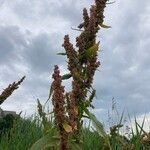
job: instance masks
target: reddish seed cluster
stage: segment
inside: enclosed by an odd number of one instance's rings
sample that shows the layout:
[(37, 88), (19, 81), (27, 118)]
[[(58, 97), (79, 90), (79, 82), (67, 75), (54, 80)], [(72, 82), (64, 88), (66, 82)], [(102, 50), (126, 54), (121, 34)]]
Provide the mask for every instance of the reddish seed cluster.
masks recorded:
[(83, 18), (84, 22), (79, 25), (78, 28), (80, 28), (80, 29), (84, 27), (85, 31), (89, 24), (89, 16), (86, 8), (84, 8), (83, 11)]
[(100, 64), (99, 60), (98, 62), (96, 62), (96, 58), (93, 58), (90, 62), (89, 64), (88, 62), (88, 70), (87, 74), (88, 78), (86, 79), (85, 84), (87, 88), (90, 88), (91, 84), (92, 84), (94, 75), (96, 70), (100, 65)]
[(95, 2), (96, 6), (95, 4), (96, 8), (97, 16), (98, 24), (102, 24), (105, 16), (104, 15), (104, 9), (106, 6), (106, 4), (108, 0), (95, 0)]
[[(69, 61), (68, 64), (68, 68), (70, 71), (74, 81), (74, 82), (73, 86), (76, 88), (73, 88), (73, 92), (75, 96), (76, 94), (76, 100), (80, 92), (81, 93), (82, 93), (81, 85), (80, 87), (82, 81), (81, 78), (80, 73), (80, 69), (81, 69), (78, 63), (79, 60), (78, 57), (77, 53), (73, 47), (73, 43), (72, 45), (69, 40), (69, 36), (67, 34), (64, 38), (64, 40), (63, 47), (65, 48), (67, 56)], [(80, 88), (80, 91), (79, 90)]]
[(77, 53), (73, 47), (73, 44), (70, 43), (69, 36), (67, 35), (65, 35), (64, 40), (64, 42), (62, 46), (65, 48), (68, 60), (69, 60), (68, 64), (68, 68), (70, 71), (72, 73), (74, 69), (77, 69), (77, 64), (78, 62), (77, 57)]
[(69, 150), (68, 141), (68, 133), (63, 130), (60, 130), (60, 135), (61, 135), (60, 139), (61, 137), (60, 142), (61, 140), (60, 146), (61, 150)]
[[(100, 62), (98, 61), (97, 60), (97, 52), (90, 58), (83, 57), (88, 49), (92, 47), (96, 42), (96, 35), (99, 29), (100, 29), (99, 24), (103, 23), (104, 15), (103, 16), (104, 9), (106, 5), (107, 0), (95, 0), (95, 5), (92, 5), (90, 9), (90, 14), (88, 14), (88, 12), (86, 8), (83, 9), (83, 18), (84, 22), (79, 25), (78, 28), (82, 29), (83, 27), (84, 29), (81, 33), (76, 39), (76, 47), (78, 48), (78, 52), (73, 48), (73, 44), (70, 43), (68, 34), (64, 38), (63, 48), (64, 47), (65, 48), (67, 56), (69, 61), (68, 64), (68, 68), (70, 71), (73, 78), (72, 87), (72, 92), (75, 98), (76, 102), (75, 104), (78, 105), (78, 100), (79, 102), (80, 98), (85, 99), (87, 91), (86, 89), (90, 88), (93, 81), (93, 79), (96, 69), (100, 66)], [(87, 76), (83, 75), (83, 65), (85, 69), (86, 67), (86, 75)]]
[(69, 122), (73, 130), (75, 130), (77, 126), (76, 120), (77, 118), (77, 114), (76, 99), (76, 95), (75, 97), (74, 93), (70, 92), (72, 93), (67, 93), (68, 103), (68, 108)]
[(18, 89), (20, 84), (22, 83), (25, 78), (25, 76), (21, 78), (22, 79), (17, 82), (18, 83), (14, 82), (11, 84), (5, 89), (4, 90), (1, 94), (0, 97), (0, 105), (12, 94), (14, 90)]
[[(88, 14), (85, 14), (88, 12), (84, 10), (86, 9), (83, 10), (83, 14), (87, 16), (82, 17), (84, 18), (84, 26), (86, 26), (85, 30), (76, 38), (76, 46), (80, 49), (78, 50), (80, 55), (81, 55), (89, 48), (94, 45), (96, 36), (96, 34), (98, 31), (98, 27), (96, 25), (97, 20), (96, 16), (96, 12), (95, 8), (97, 7), (93, 6), (92, 6), (90, 10), (90, 17), (87, 19)], [(79, 27), (81, 27), (80, 24)]]
[(65, 104), (64, 97), (64, 88), (65, 87), (61, 86), (61, 82), (62, 82), (59, 69), (57, 65), (56, 65), (54, 69), (53, 78), (54, 80), (52, 86), (53, 84), (53, 89), (54, 91), (52, 100), (53, 102), (54, 107), (55, 121), (56, 125), (58, 125), (62, 124), (62, 122), (66, 119), (65, 115), (65, 111), (64, 104)]
[(61, 141), (61, 144), (60, 145), (62, 150), (67, 150), (68, 148), (68, 134), (64, 129), (62, 123), (63, 125), (63, 122), (67, 121), (67, 117), (66, 117), (64, 105), (65, 103), (64, 91), (64, 87), (61, 85), (62, 81), (60, 74), (60, 73), (59, 69), (57, 65), (55, 65), (53, 76), (54, 82), (53, 80), (52, 86), (53, 84), (53, 90), (54, 90), (52, 99), (54, 107), (55, 125), (56, 123), (56, 125), (59, 129)]

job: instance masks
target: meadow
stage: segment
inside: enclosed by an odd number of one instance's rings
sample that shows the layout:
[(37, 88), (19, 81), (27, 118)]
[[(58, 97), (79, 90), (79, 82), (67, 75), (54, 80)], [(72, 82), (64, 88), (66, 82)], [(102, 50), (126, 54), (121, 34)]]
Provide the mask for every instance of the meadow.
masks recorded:
[[(48, 122), (48, 128), (49, 130), (45, 137), (45, 134), (44, 127), (41, 121), (41, 117), (37, 114), (29, 118), (23, 118), (19, 116), (15, 117), (10, 117), (14, 119), (8, 119), (7, 126), (3, 126), (3, 130), (1, 125), (5, 123), (0, 120), (0, 130), (1, 128), (0, 137), (0, 150), (55, 150), (59, 150), (59, 138), (56, 137), (59, 135), (57, 128), (55, 128), (54, 120), (52, 116), (50, 118), (50, 115), (47, 124)], [(81, 143), (76, 145), (72, 145), (72, 149), (75, 150), (90, 150), (94, 149), (95, 150), (110, 150), (108, 149), (115, 150), (149, 150), (150, 148), (150, 135), (144, 131), (143, 126), (140, 126), (137, 122), (135, 118), (135, 122), (134, 127), (137, 130), (133, 131), (132, 127), (127, 134), (126, 132), (123, 136), (121, 129), (124, 128), (124, 124), (117, 124), (111, 127), (110, 128), (109, 133), (105, 131), (102, 124), (97, 120), (95, 119), (93, 122), (93, 124), (89, 122), (85, 127), (85, 124), (82, 128), (81, 135)], [(50, 137), (54, 137), (53, 139)], [(143, 123), (144, 125), (144, 120)]]

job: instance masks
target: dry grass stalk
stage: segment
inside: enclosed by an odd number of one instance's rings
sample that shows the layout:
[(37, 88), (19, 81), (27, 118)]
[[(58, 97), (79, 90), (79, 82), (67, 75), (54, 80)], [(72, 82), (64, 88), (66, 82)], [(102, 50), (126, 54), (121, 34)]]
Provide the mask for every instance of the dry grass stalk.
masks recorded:
[(53, 84), (53, 95), (52, 99), (54, 107), (53, 112), (54, 110), (55, 124), (58, 128), (60, 135), (60, 146), (61, 150), (68, 150), (69, 146), (68, 148), (68, 138), (69, 134), (67, 133), (63, 127), (63, 123), (68, 122), (68, 116), (67, 118), (64, 105), (65, 103), (64, 88), (61, 84), (62, 81), (59, 69), (57, 65), (55, 65), (53, 76), (54, 82), (53, 80), (52, 86)]
[(8, 84), (10, 85), (5, 89), (3, 91), (0, 96), (0, 106), (14, 91), (14, 90), (18, 89), (20, 84), (22, 83), (25, 78), (25, 76), (21, 78), (18, 82), (13, 82), (12, 84)]

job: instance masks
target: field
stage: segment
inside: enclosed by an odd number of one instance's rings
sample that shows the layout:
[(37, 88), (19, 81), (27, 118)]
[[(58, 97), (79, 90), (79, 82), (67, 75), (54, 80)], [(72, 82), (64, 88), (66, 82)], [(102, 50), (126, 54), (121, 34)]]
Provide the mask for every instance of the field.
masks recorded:
[[(90, 150), (94, 149), (95, 150), (105, 150), (109, 149), (108, 147), (108, 143), (109, 143), (112, 150), (149, 150), (150, 148), (150, 136), (146, 133), (144, 131), (135, 120), (135, 124), (136, 130), (135, 132), (131, 132), (125, 135), (120, 134), (123, 127), (122, 125), (117, 125), (110, 128), (110, 133), (105, 136), (105, 132), (102, 127), (100, 122), (95, 122), (94, 126), (90, 123), (82, 128), (81, 139), (80, 147), (74, 147), (74, 149)], [(21, 119), (23, 118), (18, 117), (13, 120), (13, 125), (11, 128), (7, 128), (7, 130), (2, 129), (6, 132), (4, 134), (1, 130), (0, 146), (0, 150), (26, 150), (30, 149), (40, 150), (45, 148), (44, 147), (48, 141), (50, 145), (53, 145), (58, 144), (58, 141), (52, 140), (46, 141), (46, 138), (41, 145), (41, 147), (31, 148), (32, 146), (34, 143), (43, 137), (45, 133), (44, 132), (40, 117), (38, 115), (36, 116), (32, 116), (31, 118), (27, 118)], [(58, 131), (54, 127), (53, 119), (49, 119), (49, 129), (48, 134), (50, 138), (54, 136), (58, 135)], [(51, 148), (46, 148), (44, 149), (50, 150), (54, 150), (58, 148), (52, 146)], [(8, 121), (10, 122), (6, 124), (11, 124), (12, 122)], [(2, 120), (0, 124), (2, 127)]]

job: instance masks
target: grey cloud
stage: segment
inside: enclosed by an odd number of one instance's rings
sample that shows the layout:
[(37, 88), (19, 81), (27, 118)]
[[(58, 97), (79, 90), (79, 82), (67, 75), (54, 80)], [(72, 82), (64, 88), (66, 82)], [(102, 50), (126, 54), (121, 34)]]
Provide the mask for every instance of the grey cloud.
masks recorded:
[(65, 0), (60, 1), (62, 2), (57, 1), (55, 2), (51, 0), (36, 1), (36, 0), (31, 1), (27, 0), (27, 1), (22, 0), (20, 1), (16, 1), (10, 4), (12, 5), (10, 6), (17, 17), (22, 20), (22, 19), (34, 21), (38, 21), (44, 20), (49, 18), (49, 19), (55, 16), (55, 20), (56, 18), (59, 19), (61, 22), (62, 18), (64, 22), (66, 21), (70, 23), (72, 24), (70, 25), (78, 25), (80, 22), (82, 18), (82, 15), (81, 17), (83, 7), (89, 6), (90, 5), (90, 1), (87, 2), (86, 0), (85, 1), (75, 0), (77, 1), (71, 0), (69, 1)]
[(0, 56), (1, 60), (0, 58), (1, 63), (6, 63), (10, 62), (11, 64), (12, 60), (14, 61), (20, 56), (18, 56), (21, 50), (22, 50), (22, 46), (25, 46), (26, 44), (26, 42), (23, 35), (19, 30), (20, 29), (16, 26), (0, 26)]
[[(95, 114), (105, 116), (112, 103), (111, 100), (114, 96), (118, 104), (120, 111), (126, 106), (132, 113), (136, 112), (141, 113), (150, 112), (148, 107), (150, 104), (149, 100), (150, 94), (149, 95), (150, 84), (149, 80), (150, 72), (149, 66), (150, 62), (149, 51), (150, 44), (149, 31), (150, 20), (149, 16), (150, 10), (149, 6), (150, 2), (148, 1), (122, 1), (117, 1), (115, 4), (107, 6), (105, 14), (106, 18), (105, 19), (106, 23), (110, 24), (113, 28), (107, 31), (102, 29), (97, 39), (101, 41), (101, 46), (100, 59), (102, 65), (99, 72), (97, 72), (94, 85), (97, 90), (98, 99), (93, 102), (96, 107)], [(50, 33), (43, 32), (43, 26), (38, 30), (38, 34), (31, 30), (31, 35), (25, 35), (28, 33), (21, 33), (20, 28), (26, 29), (20, 26), (17, 27), (11, 26), (0, 28), (0, 44), (1, 52), (0, 50), (1, 63), (4, 67), (4, 59), (11, 63), (13, 58), (15, 61), (11, 64), (5, 63), (8, 70), (11, 68), (15, 69), (15, 72), (19, 71), (14, 64), (20, 63), (28, 68), (27, 75), (28, 77), (24, 85), (25, 92), (28, 93), (30, 101), (34, 101), (33, 95), (36, 97), (41, 97), (43, 101), (46, 98), (48, 89), (50, 82), (50, 75), (54, 64), (64, 65), (65, 59), (56, 55), (56, 53), (63, 50), (61, 46), (63, 39), (63, 34), (70, 33), (71, 31), (71, 40), (76, 36), (76, 32), (64, 29), (65, 30), (59, 29), (54, 31), (54, 27), (49, 29)], [(60, 3), (58, 2), (43, 0), (45, 1), (25, 1), (16, 1), (10, 6), (19, 21), (25, 23), (25, 25), (29, 23), (34, 24), (43, 22), (46, 20), (53, 22), (57, 25), (59, 20), (62, 25), (68, 22), (67, 26), (76, 26), (81, 22), (82, 16), (81, 17), (83, 7), (88, 6), (94, 2), (92, 1), (70, 1), (64, 0)], [(99, 108), (104, 109), (98, 113)], [(15, 74), (13, 74), (13, 79), (15, 78)], [(23, 104), (26, 102), (22, 99)], [(68, 86), (70, 84), (64, 83)], [(9, 76), (11, 74), (10, 70)]]
[[(97, 93), (99, 98), (106, 102), (104, 105), (102, 102), (102, 108), (110, 107), (110, 101), (112, 97), (115, 97), (116, 101), (118, 101), (121, 111), (125, 107), (127, 107), (131, 113), (131, 115), (135, 113), (140, 114), (147, 112), (149, 112), (149, 107), (150, 103), (149, 98), (150, 94), (149, 93), (150, 83), (149, 85), (150, 70), (148, 64), (150, 64), (150, 58), (148, 53), (150, 45), (149, 30), (147, 27), (143, 28), (146, 24), (150, 24), (150, 18), (147, 18), (144, 23), (141, 18), (145, 17), (147, 13), (147, 9), (149, 6), (149, 1), (141, 2), (131, 1), (133, 2), (126, 2), (123, 8), (118, 15), (118, 19), (113, 21), (108, 19), (114, 26), (111, 30), (107, 31), (103, 31), (102, 43), (104, 51), (101, 52), (102, 65), (101, 72), (97, 73), (94, 85), (98, 89)], [(122, 5), (125, 2), (120, 2), (120, 8)], [(118, 11), (117, 9), (116, 15)]]
[[(53, 65), (59, 63), (62, 65), (61, 61), (61, 57), (55, 54), (60, 51), (59, 46), (59, 34), (55, 34), (50, 36), (46, 33), (41, 33), (34, 37), (31, 32), (30, 35), (26, 35), (30, 32), (24, 33), (22, 32), (19, 27), (15, 26), (6, 26), (0, 28), (0, 39), (4, 39), (5, 39), (5, 43), (1, 40), (0, 46), (2, 50), (0, 51), (1, 53), (0, 58), (1, 56), (0, 73), (1, 71), (0, 79), (5, 82), (1, 82), (1, 88), (6, 88), (10, 82), (11, 83), (24, 75), (28, 76), (27, 77), (23, 84), (23, 91), (17, 91), (1, 106), (8, 109), (15, 103), (25, 110), (22, 105), (26, 105), (26, 103), (33, 104), (31, 105), (36, 105), (36, 98), (41, 98), (44, 102), (48, 95), (51, 78), (51, 73), (53, 69)], [(32, 108), (28, 105), (30, 109)], [(18, 107), (17, 111), (20, 108)], [(26, 69), (28, 70), (23, 70)]]
[(62, 59), (61, 58), (60, 56), (56, 55), (60, 50), (59, 49), (60, 47), (58, 43), (60, 43), (59, 33), (54, 34), (50, 35), (49, 35), (45, 33), (42, 33), (32, 38), (29, 43), (27, 48), (24, 51), (25, 58), (28, 63), (31, 67), (31, 69), (35, 71), (42, 72), (49, 71), (49, 69), (53, 67), (54, 64), (60, 63)]

